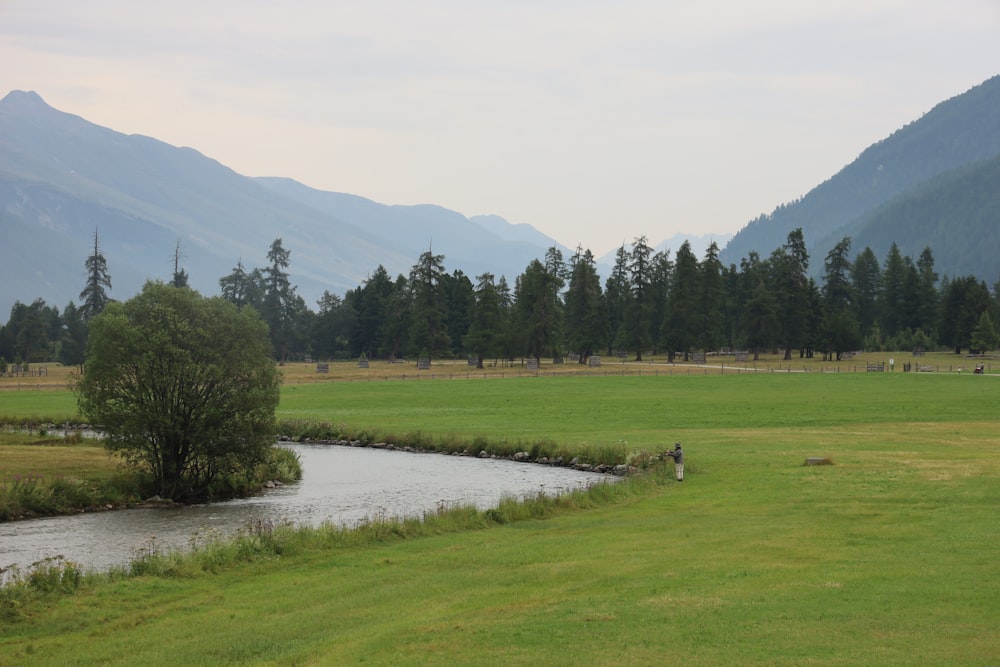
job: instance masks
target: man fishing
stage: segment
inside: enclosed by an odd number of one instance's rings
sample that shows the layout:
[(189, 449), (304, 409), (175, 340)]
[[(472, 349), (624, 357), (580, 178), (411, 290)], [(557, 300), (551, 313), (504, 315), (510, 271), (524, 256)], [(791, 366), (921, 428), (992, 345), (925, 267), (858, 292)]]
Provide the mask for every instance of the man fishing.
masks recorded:
[(684, 457), (682, 447), (680, 442), (677, 442), (673, 451), (668, 451), (664, 454), (674, 459), (675, 466), (676, 477), (679, 482), (683, 482), (684, 462)]

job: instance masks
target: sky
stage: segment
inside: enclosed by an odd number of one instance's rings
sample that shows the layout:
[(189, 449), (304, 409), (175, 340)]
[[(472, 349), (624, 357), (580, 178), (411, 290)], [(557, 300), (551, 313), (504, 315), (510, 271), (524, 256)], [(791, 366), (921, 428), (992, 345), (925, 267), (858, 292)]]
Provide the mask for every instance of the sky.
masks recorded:
[(34, 90), (52, 106), (106, 127), (195, 149), (246, 176), (287, 176), (315, 188), (359, 195), (387, 204), (434, 203), (467, 215), (492, 214), (533, 226), (571, 249), (581, 245), (600, 255), (644, 235), (653, 246), (676, 234), (731, 234), (777, 205), (797, 199), (854, 160), (863, 150), (931, 109), (1000, 72), (1000, 0), (843, 0), (821, 4), (796, 0), (533, 0), (354, 0), (173, 0), (167, 4), (126, 0), (0, 0), (0, 96), (11, 90)]

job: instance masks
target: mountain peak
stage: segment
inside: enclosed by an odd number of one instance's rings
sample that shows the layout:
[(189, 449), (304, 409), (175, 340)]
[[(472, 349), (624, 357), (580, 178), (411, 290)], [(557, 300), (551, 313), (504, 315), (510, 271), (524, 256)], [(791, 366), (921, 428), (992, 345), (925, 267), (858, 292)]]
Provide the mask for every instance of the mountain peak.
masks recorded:
[(42, 98), (34, 91), (11, 90), (0, 102), (0, 106), (38, 107), (39, 106), (46, 107), (48, 106)]

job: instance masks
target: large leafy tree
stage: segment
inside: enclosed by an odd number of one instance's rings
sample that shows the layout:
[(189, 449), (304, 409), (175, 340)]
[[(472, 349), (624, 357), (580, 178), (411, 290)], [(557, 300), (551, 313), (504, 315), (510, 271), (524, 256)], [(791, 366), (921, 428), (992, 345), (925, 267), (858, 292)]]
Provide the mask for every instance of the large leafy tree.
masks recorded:
[(87, 281), (79, 296), (82, 302), (79, 309), (81, 318), (87, 322), (101, 312), (111, 300), (106, 293), (112, 288), (106, 260), (100, 250), (98, 232), (95, 228), (93, 253), (86, 260), (85, 265), (87, 272)]
[(265, 459), (273, 441), (280, 377), (271, 359), (267, 327), (253, 311), (239, 309), (220, 298), (207, 299), (192, 290), (156, 283), (147, 283), (141, 293), (123, 304), (114, 303), (91, 321), (85, 372), (76, 385), (79, 412), (104, 430), (106, 448), (121, 455), (134, 467), (149, 474), (160, 496), (179, 499), (203, 496), (213, 481), (223, 475), (246, 474)]

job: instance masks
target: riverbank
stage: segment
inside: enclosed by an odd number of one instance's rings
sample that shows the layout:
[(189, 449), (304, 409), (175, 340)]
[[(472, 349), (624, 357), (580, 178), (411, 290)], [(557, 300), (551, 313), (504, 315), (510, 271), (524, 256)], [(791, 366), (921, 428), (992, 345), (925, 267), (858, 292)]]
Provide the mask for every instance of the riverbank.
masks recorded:
[[(160, 499), (147, 490), (141, 478), (124, 467), (121, 460), (109, 454), (97, 440), (83, 436), (81, 430), (67, 431), (41, 427), (31, 433), (0, 430), (0, 522), (65, 514), (105, 511), (155, 505), (174, 504), (171, 499)], [(267, 484), (292, 482), (301, 477), (301, 470), (295, 458), (276, 450), (269, 463), (258, 468), (250, 480), (222, 480), (217, 487), (216, 497), (232, 497), (262, 491)]]
[[(184, 562), (143, 562), (128, 578), (81, 582), (75, 594), (0, 630), (0, 664), (353, 664), (661, 664), (665, 656), (683, 664), (989, 665), (1000, 648), (993, 626), (1000, 603), (984, 581), (995, 581), (997, 459), (996, 422), (911, 423), (905, 433), (873, 424), (703, 432), (691, 450), (685, 484), (676, 484), (665, 465), (658, 483), (636, 489), (643, 475), (605, 492), (619, 495), (593, 501), (575, 501), (552, 511), (517, 502), (510, 507), (514, 515), (473, 512), (423, 521), (374, 523), (355, 531), (295, 530), (281, 526), (258, 526), (242, 539)], [(834, 465), (805, 466), (805, 459), (818, 451), (829, 453)]]
[[(345, 384), (289, 388), (279, 409), (282, 417), (379, 428), (381, 433), (423, 433), (429, 438), (505, 438), (512, 446), (548, 438), (571, 451), (602, 443), (617, 451), (660, 451), (664, 442), (683, 441), (687, 456), (684, 485), (671, 481), (669, 462), (660, 483), (635, 493), (548, 513), (517, 503), (517, 520), (474, 513), (449, 525), (374, 523), (358, 533), (293, 532), (271, 550), (255, 534), (226, 553), (261, 554), (242, 562), (206, 554), (199, 566), (78, 584), (72, 596), (48, 598), (31, 607), (22, 621), (0, 624), (0, 664), (336, 664), (601, 665), (681, 663), (691, 665), (991, 665), (1000, 651), (995, 625), (1000, 599), (988, 584), (1000, 576), (995, 554), (1000, 538), (995, 516), (1000, 478), (997, 402), (1000, 386), (979, 376), (883, 374), (654, 378), (527, 378), (510, 382)], [(805, 466), (811, 457), (827, 457), (833, 465)], [(628, 489), (641, 475), (613, 487)]]

